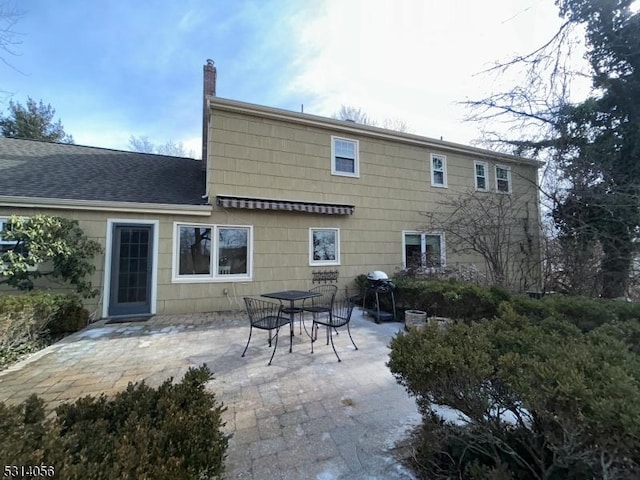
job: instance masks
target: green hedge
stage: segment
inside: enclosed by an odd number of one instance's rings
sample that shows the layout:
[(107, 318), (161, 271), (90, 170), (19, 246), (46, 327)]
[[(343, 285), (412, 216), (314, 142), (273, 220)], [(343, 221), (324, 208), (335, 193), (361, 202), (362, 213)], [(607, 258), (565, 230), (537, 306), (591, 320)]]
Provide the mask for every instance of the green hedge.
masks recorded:
[[(429, 280), (401, 277), (393, 280), (395, 286), (396, 307), (400, 318), (404, 311), (409, 309), (426, 311), (429, 316), (438, 316), (451, 318), (467, 322), (493, 318), (499, 315), (501, 304), (506, 302), (519, 314), (538, 322), (551, 317), (567, 320), (586, 332), (606, 323), (617, 321), (626, 321), (640, 318), (640, 304), (614, 300), (594, 299), (561, 295), (549, 295), (537, 300), (525, 295), (513, 295), (500, 287), (484, 287), (452, 280)], [(391, 308), (386, 296), (380, 296), (386, 310)]]
[(523, 315), (535, 321), (540, 321), (546, 318), (552, 317), (564, 319), (572, 323), (584, 332), (590, 331), (604, 324), (616, 321), (626, 321), (634, 319), (640, 319), (640, 304), (614, 300), (594, 299), (561, 295), (552, 295), (539, 299), (533, 299), (523, 295), (512, 296), (509, 302), (517, 314)]
[(13, 465), (52, 466), (55, 470), (55, 478), (86, 480), (109, 479), (186, 479), (221, 478), (229, 439), (221, 430), (224, 425), (221, 416), (225, 409), (204, 386), (213, 377), (205, 365), (188, 371), (181, 382), (174, 384), (170, 378), (155, 390), (144, 383), (130, 384), (125, 391), (116, 395), (113, 399), (85, 397), (72, 404), (64, 404), (56, 408), (56, 418), (47, 418), (42, 400), (34, 396), (19, 406), (6, 406), (0, 402), (0, 458)]
[(439, 316), (470, 321), (485, 318), (491, 318), (497, 315), (500, 303), (510, 298), (509, 293), (504, 289), (497, 287), (486, 288), (473, 284), (464, 283), (452, 280), (424, 280), (412, 278), (397, 278), (393, 280), (396, 287), (395, 293), (397, 308), (402, 312), (408, 309), (426, 311), (429, 316)]

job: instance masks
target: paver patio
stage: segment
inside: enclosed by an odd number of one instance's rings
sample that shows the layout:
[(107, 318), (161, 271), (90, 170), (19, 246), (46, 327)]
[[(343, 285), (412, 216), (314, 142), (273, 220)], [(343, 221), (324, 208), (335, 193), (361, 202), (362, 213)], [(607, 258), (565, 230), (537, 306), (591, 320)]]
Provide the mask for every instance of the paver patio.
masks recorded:
[(181, 378), (189, 367), (206, 363), (216, 376), (208, 386), (227, 407), (225, 432), (231, 433), (225, 478), (257, 480), (268, 479), (413, 479), (413, 474), (392, 454), (396, 444), (406, 438), (410, 429), (420, 421), (415, 402), (396, 382), (386, 366), (389, 341), (403, 325), (398, 323), (376, 324), (356, 310), (353, 315), (352, 333), (359, 350), (354, 349), (345, 331), (333, 339), (343, 362), (338, 362), (330, 346), (326, 346), (322, 330), (312, 355), (308, 336), (297, 329), (292, 353), (288, 353), (288, 338), (283, 334), (271, 367), (266, 365), (270, 355), (265, 332), (255, 332), (245, 358), (240, 357), (248, 336), (248, 321), (240, 318), (225, 320), (214, 314), (157, 316), (144, 323), (107, 324), (98, 322), (0, 373), (0, 400), (17, 404), (35, 392), (51, 406), (86, 395), (112, 394), (125, 388), (129, 382), (144, 380), (155, 387), (169, 377)]

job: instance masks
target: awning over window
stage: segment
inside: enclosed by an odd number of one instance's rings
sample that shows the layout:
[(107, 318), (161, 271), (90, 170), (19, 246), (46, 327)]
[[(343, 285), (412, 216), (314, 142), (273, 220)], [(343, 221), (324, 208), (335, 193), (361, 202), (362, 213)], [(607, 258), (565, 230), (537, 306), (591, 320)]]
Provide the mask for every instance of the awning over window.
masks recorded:
[(352, 205), (347, 205), (324, 203), (316, 203), (296, 201), (292, 201), (243, 197), (236, 197), (217, 195), (217, 205), (226, 208), (258, 209), (263, 210), (292, 211), (333, 215), (352, 215), (356, 207)]

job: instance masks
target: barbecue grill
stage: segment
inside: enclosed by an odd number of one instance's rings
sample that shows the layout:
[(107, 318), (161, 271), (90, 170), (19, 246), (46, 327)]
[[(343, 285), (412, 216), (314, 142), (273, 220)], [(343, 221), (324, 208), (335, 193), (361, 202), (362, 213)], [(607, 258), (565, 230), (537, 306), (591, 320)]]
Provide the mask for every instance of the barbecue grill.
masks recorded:
[[(383, 321), (396, 321), (395, 308), (395, 302), (394, 291), (395, 287), (385, 272), (377, 270), (368, 273), (363, 300), (363, 307), (366, 308), (366, 300), (368, 292), (374, 294), (375, 298), (375, 310), (366, 310), (366, 313), (374, 318), (377, 324)], [(380, 311), (380, 295), (389, 295), (392, 307), (392, 312)]]

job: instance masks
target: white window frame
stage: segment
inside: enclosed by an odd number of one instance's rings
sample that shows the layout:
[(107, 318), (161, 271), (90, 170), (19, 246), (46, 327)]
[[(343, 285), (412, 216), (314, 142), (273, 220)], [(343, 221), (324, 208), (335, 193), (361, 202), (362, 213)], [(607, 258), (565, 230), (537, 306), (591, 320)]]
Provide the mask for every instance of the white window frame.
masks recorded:
[[(473, 169), (475, 190), (482, 192), (488, 192), (490, 188), (489, 177), (489, 172), (488, 163), (483, 161), (474, 161), (474, 171)], [(484, 170), (484, 176), (483, 176), (485, 183), (485, 187), (481, 189), (478, 185), (478, 178), (481, 178), (477, 173), (477, 166), (482, 166)]]
[[(186, 222), (174, 222), (173, 227), (172, 262), (172, 283), (205, 283), (249, 281), (253, 279), (253, 225), (245, 225), (209, 224)], [(179, 251), (180, 241), (180, 227), (211, 228), (211, 253), (210, 257), (209, 274), (191, 274), (189, 275), (179, 274), (179, 267), (180, 255)], [(247, 274), (224, 274), (219, 272), (219, 250), (218, 241), (220, 229), (247, 229)]]
[[(352, 177), (357, 178), (360, 176), (359, 171), (359, 142), (358, 140), (335, 136), (331, 136), (331, 175)], [(337, 169), (336, 160), (336, 141), (339, 141), (353, 143), (355, 147), (354, 172), (348, 172), (342, 171)]]
[[(10, 247), (15, 247), (18, 243), (18, 241), (12, 240), (3, 240), (0, 233), (0, 247), (4, 245), (8, 245)], [(5, 224), (9, 223), (10, 217), (0, 217), (0, 232), (4, 229)], [(38, 270), (38, 264), (27, 267), (27, 271), (32, 272)], [(28, 254), (28, 246), (26, 252), (22, 252)], [(29, 217), (27, 217), (20, 217), (25, 219)], [(0, 248), (0, 253), (2, 253), (2, 249)]]
[[(430, 156), (430, 168), (431, 186), (439, 188), (447, 188), (447, 156), (440, 154), (433, 154), (433, 152)], [(442, 163), (442, 169), (440, 170), (434, 170), (434, 160), (440, 159)], [(437, 183), (435, 180), (435, 173), (439, 172), (441, 171), (443, 179), (442, 183)]]
[[(504, 194), (512, 194), (512, 182), (511, 167), (503, 165), (495, 165), (495, 188), (497, 193)], [(508, 191), (501, 191), (498, 187), (499, 181), (504, 181), (504, 179), (499, 179), (498, 174), (499, 169), (505, 170), (507, 173)]]
[(406, 248), (406, 235), (421, 235), (421, 253), (423, 256), (426, 251), (426, 237), (431, 236), (436, 236), (440, 237), (440, 245), (441, 249), (440, 256), (440, 265), (436, 267), (430, 267), (422, 266), (423, 271), (438, 271), (444, 269), (446, 266), (446, 245), (444, 232), (440, 231), (432, 231), (426, 232), (407, 230), (402, 231), (402, 264), (404, 269), (407, 269)]
[[(309, 230), (309, 266), (320, 266), (339, 265), (341, 264), (340, 255), (340, 229), (338, 228), (311, 227)], [(331, 231), (335, 232), (335, 239), (336, 243), (335, 250), (335, 260), (314, 260), (314, 249), (313, 236), (315, 231)]]
[(3, 240), (1, 233), (3, 230), (6, 223), (9, 223), (9, 218), (7, 217), (0, 217), (0, 246), (5, 245), (14, 246), (18, 243), (15, 241)]

